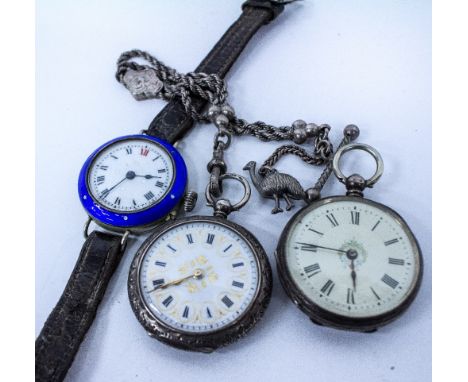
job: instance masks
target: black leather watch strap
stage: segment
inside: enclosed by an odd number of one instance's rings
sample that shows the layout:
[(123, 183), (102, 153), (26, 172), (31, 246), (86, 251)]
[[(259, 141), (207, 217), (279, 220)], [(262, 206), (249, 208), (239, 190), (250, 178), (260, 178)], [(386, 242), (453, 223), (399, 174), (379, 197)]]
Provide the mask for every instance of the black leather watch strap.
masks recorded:
[[(75, 268), (59, 301), (47, 320), (36, 341), (36, 381), (62, 381), (71, 365), (80, 345), (96, 314), (97, 309), (112, 275), (122, 256), (121, 237), (101, 232), (94, 231), (86, 240)], [(274, 19), (282, 10), (283, 6), (279, 0), (252, 0), (244, 3), (242, 15), (228, 30), (195, 71), (217, 74), (224, 77), (251, 38), (260, 27)], [(170, 142), (174, 142), (180, 138), (191, 128), (193, 121), (186, 114), (181, 104), (177, 101), (171, 101), (152, 122), (146, 133), (165, 139)], [(195, 99), (193, 104), (199, 111), (205, 106), (204, 101)]]
[(122, 256), (121, 236), (95, 231), (89, 235), (83, 246), (79, 257), (71, 276), (59, 301), (48, 318), (35, 343), (36, 381), (46, 382), (62, 381), (73, 361), (82, 340), (93, 321), (99, 304), (102, 299), (108, 283)]
[[(196, 69), (195, 71), (218, 75), (224, 77), (252, 37), (261, 26), (267, 24), (279, 15), (285, 6), (279, 1), (263, 0), (251, 0), (245, 2), (242, 6), (243, 12), (236, 22), (230, 27), (214, 47)], [(177, 100), (173, 100), (167, 105), (163, 109), (152, 121), (146, 133), (166, 140), (172, 143), (180, 139), (193, 125), (193, 120), (186, 114), (181, 102)], [(198, 98), (194, 98), (193, 105), (200, 112), (207, 103), (203, 100)]]

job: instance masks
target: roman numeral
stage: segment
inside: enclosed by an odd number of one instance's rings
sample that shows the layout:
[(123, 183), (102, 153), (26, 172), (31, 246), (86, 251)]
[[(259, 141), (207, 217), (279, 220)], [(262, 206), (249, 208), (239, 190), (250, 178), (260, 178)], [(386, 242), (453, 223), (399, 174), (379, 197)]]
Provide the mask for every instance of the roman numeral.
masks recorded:
[(114, 159), (118, 159), (118, 157), (114, 155), (111, 154), (110, 156)]
[(360, 219), (360, 212), (356, 211), (351, 211), (351, 220), (352, 224), (357, 225), (359, 225)]
[(160, 169), (156, 172), (161, 173), (165, 173), (166, 171), (166, 169)]
[(389, 258), (389, 260), (388, 258), (389, 264), (396, 265), (404, 265), (405, 261), (404, 259)]
[(107, 171), (108, 167), (109, 166), (103, 165), (102, 164), (99, 168), (102, 170)]
[(138, 205), (137, 204), (135, 200), (133, 199), (132, 201), (134, 206)]
[(207, 316), (210, 318), (212, 318), (212, 315), (210, 310), (207, 306), (206, 310)]
[(176, 249), (169, 244), (166, 246), (174, 252), (176, 252)]
[(347, 293), (347, 304), (355, 304), (354, 293), (352, 289), (348, 288)]
[(236, 263), (232, 264), (232, 267), (235, 268), (237, 267), (244, 266), (244, 263), (242, 262), (238, 262), (240, 263)]
[(232, 284), (232, 286), (240, 288), (243, 288), (244, 287), (244, 283), (236, 281), (233, 281)]
[(329, 296), (335, 285), (335, 284), (332, 280), (328, 280), (323, 286), (321, 289), (321, 292), (325, 294), (327, 294), (327, 296)]
[(311, 228), (309, 228), (307, 229), (321, 236), (323, 236), (323, 233), (318, 231)]
[(230, 244), (230, 245), (226, 247), (223, 251), (223, 252), (227, 252), (232, 246), (232, 244)]
[(131, 147), (127, 147), (126, 149), (126, 153), (129, 155), (132, 154), (132, 148)]
[(398, 242), (398, 239), (396, 238), (394, 239), (389, 240), (385, 242), (384, 241), (385, 246), (388, 246), (394, 244)]
[(160, 158), (160, 155), (158, 155), (151, 161), (155, 161)]
[(99, 185), (103, 184), (105, 180), (105, 176), (98, 176), (97, 179), (97, 185)]
[(339, 225), (339, 224), (334, 215), (333, 214), (333, 213), (327, 215), (326, 216), (334, 228), (335, 227)]
[(171, 295), (167, 297), (162, 303), (166, 308), (169, 306), (174, 299)]
[(378, 220), (375, 224), (371, 230), (372, 231), (374, 231), (380, 223), (381, 221), (382, 220)]
[(119, 197), (117, 197), (114, 202), (115, 205), (120, 205), (121, 201), (121, 198)]
[(234, 303), (226, 294), (221, 300), (226, 306), (228, 308), (230, 308)]
[(382, 299), (380, 297), (371, 286), (370, 288), (376, 298), (379, 300)]
[(142, 147), (140, 151), (140, 154), (143, 156), (147, 156), (149, 152), (149, 149), (145, 147), (144, 148)]
[(185, 306), (182, 316), (185, 318), (187, 318), (189, 314), (189, 307), (187, 306)]
[(102, 191), (100, 195), (100, 197), (105, 199), (109, 194), (110, 192), (110, 190), (106, 189)]
[(310, 273), (310, 275), (308, 275), (309, 278), (315, 275), (321, 271), (318, 263), (317, 263), (304, 267), (304, 272), (308, 274)]
[(194, 243), (193, 239), (192, 234), (188, 234), (186, 235), (187, 239), (187, 240), (189, 244), (193, 244)]
[(306, 243), (300, 243), (298, 242), (297, 244), (301, 245), (300, 249), (304, 251), (317, 252), (317, 247), (314, 245)]
[(158, 280), (153, 280), (153, 286), (159, 286), (164, 284), (164, 279), (156, 279)]
[(148, 201), (152, 199), (154, 196), (154, 195), (150, 190), (148, 193), (144, 194), (144, 196)]
[(166, 262), (158, 261), (156, 261), (155, 264), (157, 266), (165, 267), (166, 266)]
[(162, 188), (164, 185), (164, 183), (160, 181), (157, 181), (155, 185), (160, 188)]
[(388, 275), (386, 274), (385, 273), (381, 280), (383, 282), (389, 286), (394, 289), (398, 286), (399, 282), (394, 279)]
[(213, 234), (208, 234), (206, 242), (209, 244), (212, 244), (215, 237), (215, 235)]

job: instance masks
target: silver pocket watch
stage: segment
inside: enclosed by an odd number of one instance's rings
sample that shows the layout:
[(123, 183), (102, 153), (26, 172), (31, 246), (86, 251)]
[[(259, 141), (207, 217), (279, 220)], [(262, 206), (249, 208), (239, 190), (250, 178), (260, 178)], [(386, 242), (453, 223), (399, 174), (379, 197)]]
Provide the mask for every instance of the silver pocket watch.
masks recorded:
[(167, 222), (153, 232), (138, 251), (132, 263), (129, 276), (128, 288), (131, 305), (136, 317), (149, 335), (172, 346), (186, 350), (209, 352), (235, 341), (245, 335), (262, 316), (270, 300), (272, 285), (271, 268), (264, 250), (256, 238), (245, 228), (226, 219), (228, 214), (241, 208), (250, 198), (250, 187), (246, 179), (235, 174), (226, 173), (220, 176), (220, 182), (229, 178), (241, 182), (244, 188), (244, 198), (233, 206), (227, 199), (215, 199), (208, 184), (206, 191), (207, 202), (214, 208), (214, 216), (190, 216)]
[[(383, 162), (379, 153), (373, 148), (365, 144), (351, 143), (340, 148), (333, 158), (333, 171), (340, 182), (345, 183), (347, 190), (346, 196), (331, 196), (311, 203), (296, 213), (291, 219), (283, 231), (277, 248), (276, 255), (279, 277), (286, 292), (293, 302), (317, 324), (348, 330), (370, 332), (394, 320), (406, 310), (415, 298), (421, 283), (423, 263), (420, 249), (416, 239), (408, 225), (398, 213), (386, 206), (363, 197), (363, 190), (375, 184), (383, 173)], [(356, 174), (346, 177), (338, 166), (343, 153), (351, 150), (362, 150), (373, 156), (377, 166), (375, 174), (368, 180)]]

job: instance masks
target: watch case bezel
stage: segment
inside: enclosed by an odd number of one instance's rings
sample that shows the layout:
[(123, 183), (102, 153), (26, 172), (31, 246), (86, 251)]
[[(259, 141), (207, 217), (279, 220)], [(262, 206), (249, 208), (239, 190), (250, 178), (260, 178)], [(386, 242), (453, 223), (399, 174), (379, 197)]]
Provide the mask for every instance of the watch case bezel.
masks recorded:
[[(242, 226), (222, 218), (211, 216), (191, 216), (168, 222), (158, 227), (141, 246), (131, 264), (128, 281), (128, 290), (131, 307), (138, 320), (150, 336), (162, 342), (174, 347), (185, 350), (208, 353), (234, 342), (246, 335), (262, 317), (270, 302), (272, 290), (272, 270), (265, 251), (255, 236)], [(256, 259), (259, 273), (258, 278), (258, 287), (255, 295), (251, 302), (242, 315), (225, 327), (208, 332), (198, 333), (187, 332), (170, 326), (156, 317), (145, 303), (140, 286), (140, 273), (142, 262), (149, 248), (167, 231), (174, 228), (192, 222), (202, 222), (219, 224), (233, 231), (244, 239), (250, 247)]]
[[(88, 214), (97, 224), (112, 230), (117, 230), (134, 229), (152, 227), (177, 208), (184, 196), (187, 186), (188, 178), (186, 165), (181, 155), (174, 146), (162, 139), (148, 135), (138, 134), (136, 135), (128, 135), (115, 138), (105, 143), (96, 149), (87, 159), (81, 169), (78, 181), (78, 191), (81, 203)], [(156, 203), (144, 209), (134, 212), (121, 212), (109, 209), (98, 202), (89, 190), (88, 181), (88, 173), (98, 155), (105, 149), (114, 144), (126, 140), (147, 140), (165, 150), (171, 159), (174, 170), (173, 178), (168, 189), (162, 198)]]
[[(420, 288), (423, 272), (423, 260), (421, 250), (418, 241), (406, 222), (398, 213), (389, 207), (380, 203), (362, 197), (352, 196), (332, 196), (317, 201), (306, 206), (297, 212), (289, 221), (282, 232), (275, 254), (278, 275), (283, 288), (288, 296), (298, 308), (304, 312), (314, 323), (338, 329), (363, 332), (372, 332), (385, 325), (389, 324), (406, 311), (414, 300)], [(300, 288), (293, 279), (287, 264), (286, 251), (286, 246), (290, 231), (295, 225), (296, 221), (310, 211), (323, 205), (341, 201), (353, 201), (370, 205), (380, 209), (389, 214), (398, 222), (409, 238), (413, 250), (417, 255), (418, 264), (415, 264), (417, 270), (417, 274), (413, 281), (408, 294), (404, 300), (396, 307), (384, 313), (377, 315), (365, 317), (349, 317), (332, 312), (316, 304), (302, 292)]]

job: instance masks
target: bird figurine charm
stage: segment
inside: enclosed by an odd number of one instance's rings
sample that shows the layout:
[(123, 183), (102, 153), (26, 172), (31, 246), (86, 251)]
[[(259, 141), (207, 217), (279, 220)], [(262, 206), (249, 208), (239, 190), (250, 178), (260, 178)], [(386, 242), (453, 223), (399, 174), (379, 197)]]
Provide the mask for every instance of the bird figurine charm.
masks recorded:
[(272, 210), (272, 215), (284, 211), (280, 206), (280, 199), (283, 198), (287, 204), (285, 209), (289, 211), (294, 205), (291, 200), (306, 200), (307, 195), (299, 182), (293, 176), (283, 173), (278, 172), (277, 170), (267, 166), (262, 167), (266, 170), (264, 175), (256, 172), (256, 161), (250, 161), (243, 169), (248, 171), (253, 184), (262, 197), (273, 199), (275, 200), (275, 206)]

